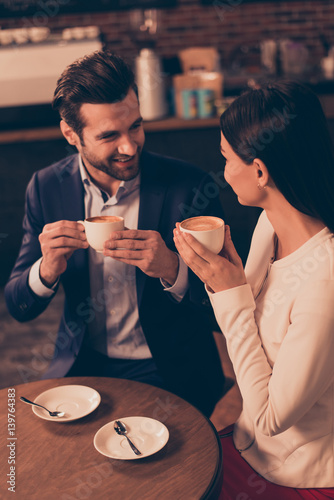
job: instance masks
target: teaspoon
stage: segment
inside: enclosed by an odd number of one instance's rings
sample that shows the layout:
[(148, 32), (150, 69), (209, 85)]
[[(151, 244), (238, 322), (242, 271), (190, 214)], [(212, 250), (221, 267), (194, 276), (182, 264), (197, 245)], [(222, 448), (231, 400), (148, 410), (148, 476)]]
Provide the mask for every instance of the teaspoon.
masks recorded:
[(141, 455), (141, 453), (127, 436), (127, 431), (126, 427), (124, 423), (118, 420), (116, 420), (114, 424), (114, 428), (117, 434), (124, 436), (127, 440), (133, 452), (137, 455)]
[(65, 414), (65, 412), (57, 411), (51, 411), (46, 408), (43, 406), (33, 402), (24, 397), (20, 397), (20, 400), (25, 403), (35, 406), (40, 407), (44, 409), (49, 413), (51, 417), (63, 417)]

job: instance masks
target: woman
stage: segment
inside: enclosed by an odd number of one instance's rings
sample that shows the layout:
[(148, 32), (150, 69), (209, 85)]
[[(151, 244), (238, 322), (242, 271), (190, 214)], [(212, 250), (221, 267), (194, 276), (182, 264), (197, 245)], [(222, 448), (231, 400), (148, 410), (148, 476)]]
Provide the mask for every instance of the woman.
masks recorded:
[(233, 441), (228, 429), (221, 432), (224, 460), (224, 483), (221, 497), (225, 500), (260, 498), (269, 500), (334, 498), (334, 418), (333, 413), (334, 397), (334, 158), (325, 117), (315, 94), (300, 84), (292, 82), (280, 82), (249, 91), (234, 101), (221, 117), (221, 151), (226, 160), (225, 178), (237, 195), (240, 204), (264, 208), (254, 232), (245, 271), (233, 245), (228, 226), (225, 235), (225, 244), (219, 256), (213, 254), (177, 227), (174, 232), (176, 246), (183, 259), (204, 283), (226, 342), (243, 400), (243, 410), (233, 430)]

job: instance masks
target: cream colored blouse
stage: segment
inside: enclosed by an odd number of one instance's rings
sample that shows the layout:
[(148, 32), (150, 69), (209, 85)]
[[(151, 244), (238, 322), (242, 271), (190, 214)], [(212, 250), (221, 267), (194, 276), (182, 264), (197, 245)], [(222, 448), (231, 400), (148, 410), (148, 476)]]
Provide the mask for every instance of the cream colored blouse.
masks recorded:
[(208, 293), (219, 325), (226, 338), (229, 355), (232, 361), (243, 400), (243, 410), (235, 426), (234, 442), (245, 460), (260, 474), (271, 482), (290, 487), (309, 488), (334, 487), (334, 248), (334, 236), (326, 227), (294, 252), (283, 259), (273, 262), (274, 244), (274, 230), (263, 211), (255, 229), (245, 270), (248, 284), (214, 294)]

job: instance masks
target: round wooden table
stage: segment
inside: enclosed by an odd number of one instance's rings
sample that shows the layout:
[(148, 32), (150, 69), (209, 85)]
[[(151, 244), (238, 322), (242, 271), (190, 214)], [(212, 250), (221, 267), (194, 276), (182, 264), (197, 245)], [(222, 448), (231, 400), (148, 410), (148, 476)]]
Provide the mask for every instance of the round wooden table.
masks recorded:
[[(1, 451), (1, 468), (2, 474), (0, 498), (13, 498), (8, 488), (15, 482), (16, 499), (51, 499), (68, 500), (79, 499), (110, 500), (168, 500), (217, 499), (222, 480), (222, 453), (219, 439), (211, 422), (189, 403), (171, 393), (146, 384), (121, 379), (92, 377), (74, 377), (39, 381), (15, 386), (0, 390), (1, 418), (1, 429), (5, 429), (5, 437)], [(151, 456), (136, 460), (117, 460), (101, 455), (94, 447), (93, 440), (97, 431), (108, 422), (130, 416), (151, 417), (163, 423), (169, 429), (169, 439), (165, 447)], [(44, 420), (35, 415), (30, 407), (18, 400), (21, 395), (33, 400), (43, 391), (55, 387), (72, 384), (88, 386), (98, 391), (101, 396), (101, 403), (92, 413), (80, 419), (63, 423)]]

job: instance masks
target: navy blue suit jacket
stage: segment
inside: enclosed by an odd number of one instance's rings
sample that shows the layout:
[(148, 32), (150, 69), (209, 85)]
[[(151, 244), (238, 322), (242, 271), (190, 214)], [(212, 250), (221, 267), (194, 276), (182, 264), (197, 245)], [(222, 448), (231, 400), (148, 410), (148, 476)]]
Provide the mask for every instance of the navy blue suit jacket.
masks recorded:
[[(148, 344), (160, 373), (169, 389), (183, 397), (208, 414), (223, 392), (224, 378), (212, 333), (211, 308), (203, 285), (194, 274), (190, 272), (190, 289), (179, 304), (164, 290), (159, 279), (149, 277), (136, 268), (136, 283), (140, 321)], [(73, 155), (34, 174), (27, 188), (25, 217), (23, 222), (24, 234), (21, 248), (15, 265), (5, 289), (5, 295), (9, 311), (19, 321), (28, 321), (38, 316), (48, 305), (51, 299), (38, 298), (28, 286), (28, 277), (31, 266), (42, 255), (38, 238), (44, 225), (60, 220), (84, 220), (84, 192), (79, 170), (78, 155)], [(217, 188), (210, 176), (196, 167), (184, 162), (143, 151), (141, 158), (141, 178), (138, 229), (159, 231), (169, 249), (175, 250), (173, 239), (173, 229), (176, 223), (188, 217), (204, 214), (223, 217)], [(80, 350), (87, 325), (94, 317), (94, 308), (90, 301), (90, 294), (87, 250), (77, 250), (68, 261), (67, 269), (60, 278), (65, 292), (65, 302), (52, 363), (44, 378), (62, 377), (70, 370)]]

